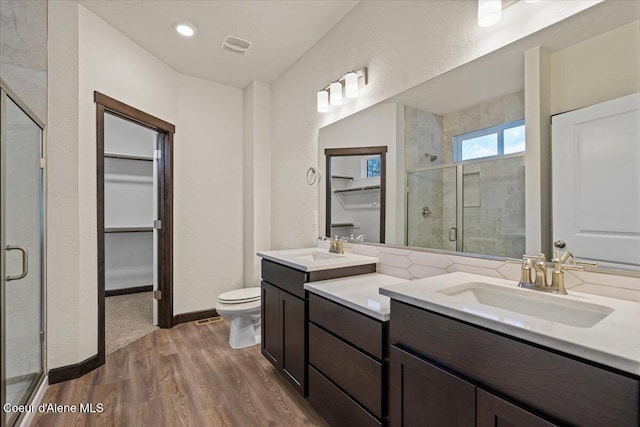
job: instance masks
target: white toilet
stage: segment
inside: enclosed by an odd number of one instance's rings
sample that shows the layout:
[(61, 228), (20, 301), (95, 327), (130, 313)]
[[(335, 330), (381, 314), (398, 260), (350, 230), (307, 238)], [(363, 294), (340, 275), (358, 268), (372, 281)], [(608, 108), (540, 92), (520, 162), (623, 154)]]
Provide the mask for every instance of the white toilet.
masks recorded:
[(229, 342), (230, 346), (234, 349), (241, 349), (261, 343), (261, 287), (250, 287), (227, 292), (219, 295), (216, 310), (221, 317), (228, 320), (231, 324)]

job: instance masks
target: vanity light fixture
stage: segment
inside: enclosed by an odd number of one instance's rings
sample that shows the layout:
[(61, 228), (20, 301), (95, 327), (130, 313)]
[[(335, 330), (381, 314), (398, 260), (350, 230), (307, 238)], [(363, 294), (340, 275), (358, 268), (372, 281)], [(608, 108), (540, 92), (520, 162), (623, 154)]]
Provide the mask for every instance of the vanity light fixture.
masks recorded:
[(334, 82), (330, 84), (329, 88), (329, 92), (330, 104), (334, 106), (342, 105), (342, 99), (343, 95), (342, 93), (343, 91), (342, 82)]
[(181, 23), (176, 23), (174, 26), (175, 29), (181, 36), (186, 37), (192, 37), (195, 33), (195, 27), (191, 24), (184, 22), (179, 22)]
[(367, 69), (363, 68), (356, 71), (350, 71), (336, 81), (331, 83), (323, 89), (317, 92), (317, 111), (323, 113), (328, 112), (331, 106), (343, 105), (343, 98), (356, 98), (359, 94), (359, 89), (367, 84)]
[(495, 24), (499, 21), (501, 17), (502, 7), (502, 0), (478, 0), (478, 25), (482, 27), (487, 27)]
[(359, 92), (358, 74), (354, 71), (348, 73), (344, 76), (345, 88), (345, 98), (353, 98), (357, 97)]
[(326, 90), (322, 90), (317, 93), (317, 111), (322, 113), (330, 111), (329, 110), (329, 94)]

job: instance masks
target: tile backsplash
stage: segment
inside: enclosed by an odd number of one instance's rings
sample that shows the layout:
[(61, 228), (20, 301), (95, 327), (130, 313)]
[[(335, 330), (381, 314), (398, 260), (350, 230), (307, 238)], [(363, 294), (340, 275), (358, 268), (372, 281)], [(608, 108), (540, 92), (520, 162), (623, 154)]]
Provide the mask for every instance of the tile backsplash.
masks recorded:
[[(516, 281), (520, 279), (520, 265), (514, 263), (455, 255), (426, 252), (404, 248), (346, 243), (345, 251), (379, 258), (378, 272), (406, 279), (413, 280), (460, 271), (507, 279)], [(572, 271), (565, 273), (565, 284), (568, 289), (575, 291), (640, 302), (640, 278), (620, 275), (591, 272)]]

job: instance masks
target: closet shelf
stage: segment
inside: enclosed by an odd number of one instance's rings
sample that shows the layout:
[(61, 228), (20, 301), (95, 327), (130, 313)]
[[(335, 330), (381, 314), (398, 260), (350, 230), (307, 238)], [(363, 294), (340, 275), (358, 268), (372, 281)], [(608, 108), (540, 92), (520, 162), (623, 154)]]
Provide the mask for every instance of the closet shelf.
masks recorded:
[(105, 158), (109, 158), (126, 160), (147, 161), (154, 161), (153, 157), (141, 156), (123, 154), (111, 153), (105, 153), (104, 156)]
[(148, 232), (153, 231), (153, 227), (105, 227), (105, 233), (122, 233), (143, 232)]
[(338, 175), (332, 175), (331, 177), (332, 179), (336, 179), (353, 180), (354, 178), (354, 177)]
[(340, 189), (334, 190), (334, 193), (341, 193), (339, 194), (358, 192), (363, 191), (380, 189), (380, 185), (368, 185), (370, 186), (358, 187), (352, 187), (344, 189)]
[(355, 225), (352, 223), (333, 223), (332, 222), (331, 227), (336, 228), (348, 227), (352, 227)]

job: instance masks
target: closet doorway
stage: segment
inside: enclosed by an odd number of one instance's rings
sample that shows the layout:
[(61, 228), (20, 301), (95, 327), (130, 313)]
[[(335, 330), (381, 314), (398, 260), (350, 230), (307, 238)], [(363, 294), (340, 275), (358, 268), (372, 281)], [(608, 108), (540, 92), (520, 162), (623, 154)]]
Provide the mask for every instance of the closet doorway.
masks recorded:
[(158, 327), (169, 328), (173, 325), (172, 290), (172, 146), (175, 129), (173, 125), (95, 91), (94, 96), (97, 114), (97, 197), (98, 269), (98, 353), (100, 364), (104, 363), (105, 356), (151, 332)]

